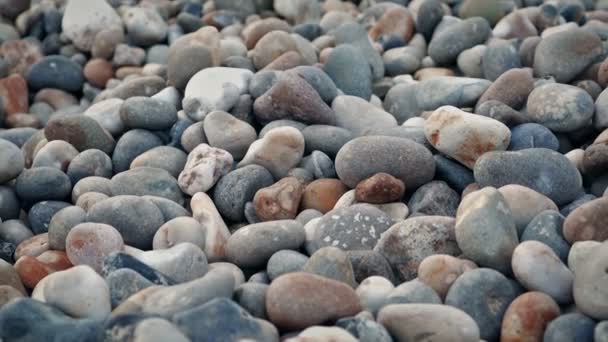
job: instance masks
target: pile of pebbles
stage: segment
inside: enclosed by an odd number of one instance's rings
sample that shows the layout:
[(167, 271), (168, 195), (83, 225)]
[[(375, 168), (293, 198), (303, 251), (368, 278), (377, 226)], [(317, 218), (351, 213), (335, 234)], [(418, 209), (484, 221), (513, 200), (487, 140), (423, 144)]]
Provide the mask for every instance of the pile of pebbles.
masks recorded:
[(377, 341), (608, 341), (608, 1), (604, 0), (324, 0), (0, 0), (0, 341)]

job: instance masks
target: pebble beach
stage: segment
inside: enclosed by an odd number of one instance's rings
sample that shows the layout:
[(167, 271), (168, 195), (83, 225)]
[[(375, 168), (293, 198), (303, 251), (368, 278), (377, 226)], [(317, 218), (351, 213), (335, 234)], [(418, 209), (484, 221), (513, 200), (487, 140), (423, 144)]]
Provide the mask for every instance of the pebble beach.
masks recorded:
[(608, 342), (608, 0), (0, 0), (0, 342), (587, 342)]

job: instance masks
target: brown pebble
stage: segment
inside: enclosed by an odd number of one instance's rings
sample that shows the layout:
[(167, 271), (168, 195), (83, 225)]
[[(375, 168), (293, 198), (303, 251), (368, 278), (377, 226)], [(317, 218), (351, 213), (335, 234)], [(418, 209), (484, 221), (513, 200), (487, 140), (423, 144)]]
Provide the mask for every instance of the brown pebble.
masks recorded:
[(52, 273), (70, 268), (72, 266), (65, 252), (61, 251), (56, 251), (48, 250), (37, 257), (25, 256), (21, 257), (15, 264), (15, 268), (25, 286), (32, 289), (38, 284), (38, 282), (48, 275)]
[(286, 177), (268, 187), (258, 190), (255, 195), (253, 201), (257, 217), (262, 221), (266, 221), (292, 219), (296, 217), (302, 194), (304, 190), (304, 186), (296, 177)]
[(14, 258), (18, 261), (20, 257), (28, 255), (29, 256), (36, 257), (40, 255), (44, 252), (49, 250), (49, 244), (48, 233), (44, 233), (42, 234), (36, 235), (28, 239), (21, 242), (16, 248)]
[(381, 37), (392, 36), (401, 38), (407, 43), (414, 33), (414, 20), (409, 11), (403, 7), (399, 6), (387, 10), (371, 29), (369, 33), (370, 38), (375, 41)]
[(290, 330), (296, 330), (306, 328), (318, 324), (357, 314), (361, 311), (359, 299), (354, 289), (345, 283), (313, 274), (301, 272), (295, 272), (281, 276), (273, 281), (267, 290), (266, 299), (266, 306), (269, 320), (281, 329)]
[(44, 55), (39, 41), (34, 39), (23, 39), (19, 40), (6, 41), (0, 46), (0, 54), (8, 64), (9, 68), (9, 74), (17, 73), (21, 75), (25, 75), (32, 65), (36, 63), (42, 59)]
[(444, 254), (437, 254), (426, 257), (419, 265), (418, 270), (418, 279), (434, 289), (442, 299), (444, 299), (449, 289), (455, 280), (462, 274), (470, 270), (477, 268), (477, 265), (472, 261), (465, 259), (460, 259), (450, 255)]
[(4, 112), (9, 116), (16, 113), (26, 113), (28, 110), (28, 90), (26, 81), (20, 74), (14, 74), (0, 80), (0, 105), (2, 105)]
[(582, 241), (593, 240), (602, 242), (608, 239), (608, 197), (602, 197), (583, 204), (568, 215), (564, 222), (563, 229), (563, 234), (565, 239), (572, 244), (578, 241)]
[(338, 179), (319, 179), (308, 184), (304, 190), (302, 198), (301, 207), (302, 210), (309, 209), (315, 209), (324, 214), (331, 210), (333, 208), (340, 197), (349, 190), (347, 186)]
[(101, 88), (105, 88), (106, 82), (113, 77), (114, 73), (113, 68), (111, 63), (104, 59), (97, 58), (95, 59), (91, 59), (85, 66), (83, 71), (85, 77), (89, 83), (96, 87)]
[(560, 315), (560, 309), (556, 302), (549, 296), (541, 292), (534, 291), (525, 293), (516, 298), (509, 306), (503, 317), (500, 342), (513, 342), (542, 341), (544, 332), (548, 323)]
[(291, 69), (301, 65), (306, 64), (299, 52), (293, 51), (287, 51), (271, 62), (261, 70), (278, 70), (283, 71)]
[(358, 202), (362, 202), (378, 204), (393, 202), (399, 200), (403, 197), (405, 190), (404, 182), (386, 173), (378, 173), (362, 181), (357, 184), (355, 191), (355, 197)]

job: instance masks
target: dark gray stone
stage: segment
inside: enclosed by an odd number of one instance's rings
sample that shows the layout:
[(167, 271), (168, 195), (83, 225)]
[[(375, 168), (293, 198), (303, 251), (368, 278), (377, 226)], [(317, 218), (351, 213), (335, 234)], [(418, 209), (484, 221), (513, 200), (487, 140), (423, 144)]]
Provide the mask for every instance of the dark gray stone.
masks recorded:
[(384, 256), (377, 252), (372, 250), (355, 250), (346, 252), (351, 262), (355, 276), (355, 281), (360, 283), (367, 278), (373, 276), (380, 276), (389, 280), (395, 285), (398, 281), (389, 263)]
[(112, 156), (112, 160), (114, 172), (118, 173), (129, 169), (131, 162), (139, 155), (155, 147), (163, 145), (162, 140), (156, 135), (146, 130), (139, 129), (135, 129), (129, 131), (122, 135), (116, 144), (116, 147)]
[(525, 123), (512, 128), (511, 133), (511, 139), (509, 147), (509, 150), (521, 150), (531, 148), (545, 148), (557, 151), (559, 148), (559, 142), (556, 136), (549, 129), (542, 125), (535, 123)]
[(267, 319), (266, 310), (266, 306), (265, 302), (266, 294), (269, 285), (260, 283), (249, 282), (242, 284), (235, 289), (234, 300), (242, 307), (255, 317), (263, 319)]
[(122, 121), (127, 128), (138, 128), (150, 130), (160, 130), (169, 129), (177, 120), (177, 111), (173, 105), (167, 102), (153, 98), (141, 97), (133, 97), (124, 101), (120, 108), (120, 116)]
[(20, 209), (20, 204), (16, 194), (14, 188), (7, 186), (0, 186), (0, 219), (4, 221), (11, 219), (15, 219), (19, 217)]
[(585, 341), (590, 342), (594, 341), (594, 329), (596, 325), (594, 320), (580, 313), (569, 313), (560, 316), (549, 322), (544, 333), (543, 342), (554, 342)]
[(474, 176), (470, 169), (455, 161), (439, 154), (433, 156), (436, 166), (436, 179), (443, 180), (452, 188), (461, 193), (470, 184), (475, 182)]
[(363, 54), (355, 47), (349, 44), (344, 44), (338, 46), (332, 50), (328, 57), (324, 66), (325, 71), (333, 81), (337, 87), (347, 95), (357, 96), (369, 101), (372, 94), (372, 74), (368, 62)]
[(562, 230), (565, 217), (560, 214), (559, 212), (551, 210), (547, 210), (538, 214), (526, 227), (520, 239), (521, 242), (531, 240), (539, 241), (550, 247), (561, 260), (565, 263), (567, 263), (568, 255), (570, 250), (570, 246), (563, 236)]
[(27, 169), (22, 172), (16, 180), (15, 189), (19, 198), (31, 204), (41, 201), (48, 200), (62, 200), (68, 198), (73, 186), (68, 176), (59, 169), (51, 167), (39, 167), (37, 168)]
[(105, 277), (106, 282), (110, 291), (110, 296), (112, 308), (115, 308), (132, 295), (146, 288), (154, 285), (152, 282), (134, 270), (127, 268), (122, 268), (111, 272)]
[(455, 217), (460, 201), (460, 195), (452, 189), (443, 181), (432, 181), (418, 188), (410, 198), (408, 202), (408, 207), (410, 212), (410, 216), (415, 215), (446, 216)]
[(81, 66), (68, 58), (58, 55), (52, 55), (44, 58), (31, 66), (26, 76), (28, 86), (36, 90), (47, 88), (54, 88), (64, 90), (70, 92), (75, 92), (80, 91), (85, 80), (83, 74), (83, 70)]
[(449, 289), (445, 300), (445, 304), (461, 309), (475, 320), (480, 330), (480, 335), (483, 340), (496, 340), (500, 335), (502, 319), (509, 305), (519, 294), (506, 277), (499, 272), (488, 268), (478, 268), (466, 272), (459, 276)]
[(60, 201), (41, 201), (32, 206), (28, 213), (28, 221), (30, 225), (31, 230), (37, 235), (38, 234), (46, 233), (48, 231), (51, 220), (54, 215), (61, 210), (71, 205), (71, 204), (66, 202)]
[(317, 92), (326, 103), (330, 103), (338, 94), (336, 86), (330, 77), (321, 69), (316, 67), (310, 66), (299, 66), (293, 69), (296, 74), (308, 82)]
[(93, 176), (108, 178), (112, 177), (112, 172), (113, 168), (112, 161), (108, 155), (99, 149), (89, 149), (78, 154), (70, 163), (66, 172), (73, 184), (75, 184), (80, 180), (86, 177)]
[(452, 24), (449, 28), (435, 34), (429, 44), (428, 49), (429, 56), (437, 63), (441, 65), (448, 65), (453, 64), (460, 53), (465, 50), (484, 43), (491, 33), (491, 28), (489, 24), (484, 18), (478, 17), (474, 17)]
[(311, 153), (316, 150), (321, 151), (325, 153), (332, 158), (334, 158), (342, 146), (352, 139), (352, 134), (349, 130), (339, 127), (324, 125), (311, 125), (306, 127), (301, 131), (305, 139), (305, 143), (306, 153)]
[(354, 336), (361, 342), (392, 342), (393, 340), (387, 330), (381, 324), (377, 323), (373, 320), (373, 316), (369, 317), (366, 317), (362, 314), (352, 317), (341, 318), (336, 322), (336, 326), (344, 329)]
[(511, 152), (496, 151), (486, 153), (477, 160), (474, 169), (475, 181), (482, 187), (491, 186), (498, 188), (510, 184), (517, 184), (528, 187), (549, 197), (559, 206), (570, 202), (579, 196), (582, 192), (582, 180), (579, 172), (573, 164), (566, 157), (559, 153), (548, 149), (540, 148), (534, 148)]

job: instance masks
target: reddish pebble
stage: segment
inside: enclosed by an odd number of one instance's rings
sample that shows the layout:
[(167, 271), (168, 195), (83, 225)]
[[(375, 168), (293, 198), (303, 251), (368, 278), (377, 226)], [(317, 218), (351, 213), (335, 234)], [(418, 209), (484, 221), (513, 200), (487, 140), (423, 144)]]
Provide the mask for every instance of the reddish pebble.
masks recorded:
[(414, 33), (414, 21), (412, 16), (408, 10), (400, 6), (387, 10), (374, 26), (370, 29), (369, 36), (375, 41), (379, 39), (379, 38), (388, 36), (401, 38), (407, 43)]
[(257, 216), (260, 220), (265, 221), (289, 219), (294, 219), (297, 214), (298, 209), (304, 188), (304, 186), (296, 177), (286, 177), (271, 186), (258, 190), (254, 197), (253, 202)]
[(83, 71), (86, 79), (94, 86), (100, 88), (105, 88), (106, 82), (113, 77), (114, 73), (113, 68), (111, 63), (104, 59), (97, 58), (89, 61), (85, 66)]
[(51, 273), (67, 269), (72, 266), (65, 252), (61, 251), (55, 251), (49, 250), (36, 257), (24, 256), (15, 263), (15, 268), (25, 286), (33, 289), (38, 283), (38, 282)]
[(49, 250), (49, 244), (48, 233), (44, 233), (42, 234), (36, 235), (28, 239), (23, 241), (17, 246), (14, 257), (16, 261), (17, 260), (22, 257), (27, 255), (28, 256), (36, 257), (44, 252)]
[(401, 199), (405, 191), (405, 187), (404, 182), (386, 173), (378, 173), (362, 181), (357, 184), (355, 191), (355, 197), (358, 202), (374, 203), (379, 204), (393, 202)]
[(503, 318), (501, 332), (501, 342), (527, 342), (542, 341), (545, 330), (549, 322), (560, 315), (560, 309), (557, 303), (549, 296), (541, 292), (534, 291), (525, 293), (516, 298), (509, 306)]
[(36, 63), (42, 59), (44, 55), (39, 41), (35, 39), (22, 39), (20, 40), (5, 41), (0, 47), (0, 54), (9, 65), (9, 73), (17, 73), (23, 75), (25, 75), (32, 65)]
[(26, 113), (28, 110), (28, 90), (26, 81), (20, 74), (14, 74), (0, 80), (0, 103), (3, 107), (5, 113), (9, 116), (16, 113)]
[(112, 253), (123, 250), (124, 243), (119, 231), (110, 225), (98, 223), (81, 223), (71, 229), (66, 238), (66, 250), (69, 260), (75, 265), (88, 265), (98, 272), (102, 270), (103, 260)]
[(338, 179), (318, 179), (307, 185), (302, 196), (301, 208), (302, 210), (309, 209), (315, 209), (325, 214), (333, 208), (340, 197), (348, 191), (348, 187)]

